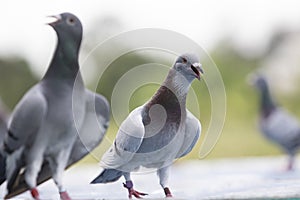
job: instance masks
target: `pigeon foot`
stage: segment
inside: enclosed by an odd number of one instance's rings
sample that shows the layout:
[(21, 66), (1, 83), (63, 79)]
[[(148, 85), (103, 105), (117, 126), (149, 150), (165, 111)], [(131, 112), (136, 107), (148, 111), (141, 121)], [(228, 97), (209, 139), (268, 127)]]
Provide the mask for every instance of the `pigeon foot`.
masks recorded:
[(129, 196), (128, 194), (129, 199), (132, 199), (132, 195), (133, 196), (137, 198), (142, 198), (142, 196), (144, 196), (148, 195), (148, 194), (140, 192), (137, 191), (133, 189), (133, 186), (132, 181), (126, 181), (126, 183), (123, 183), (123, 186), (128, 189)]
[(169, 198), (173, 197), (169, 188), (167, 187), (165, 187), (164, 190), (166, 197)]
[(142, 198), (142, 196), (146, 196), (148, 194), (140, 192), (139, 192), (135, 190), (132, 188), (129, 190), (129, 198), (132, 199), (132, 195), (133, 196), (137, 198)]
[(30, 190), (30, 192), (32, 196), (35, 200), (40, 200), (39, 195), (39, 193), (37, 189), (35, 188), (34, 188)]
[(62, 192), (60, 192), (60, 199), (63, 200), (71, 200), (71, 199), (66, 191)]

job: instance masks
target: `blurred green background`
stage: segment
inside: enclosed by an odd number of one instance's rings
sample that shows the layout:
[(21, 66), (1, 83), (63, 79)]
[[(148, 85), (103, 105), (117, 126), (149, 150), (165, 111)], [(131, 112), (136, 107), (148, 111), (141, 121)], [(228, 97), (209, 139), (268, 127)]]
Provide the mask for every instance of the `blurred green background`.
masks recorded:
[[(276, 58), (278, 58), (278, 52), (282, 52), (290, 53), (285, 46), (289, 45), (297, 45), (289, 41), (300, 35), (298, 31), (290, 32), (283, 30), (276, 30), (266, 46), (266, 50), (259, 53), (250, 53), (247, 56), (247, 51), (241, 51), (236, 46), (230, 37), (225, 36), (219, 40), (216, 44), (208, 53), (220, 71), (225, 87), (227, 99), (227, 109), (226, 118), (223, 130), (217, 143), (206, 159), (235, 157), (277, 155), (282, 153), (279, 149), (264, 138), (258, 131), (258, 96), (255, 90), (246, 83), (247, 75), (255, 71), (261, 71), (268, 76), (271, 86), (272, 91), (278, 103), (283, 106), (292, 113), (300, 118), (300, 110), (299, 106), (300, 98), (300, 92), (297, 88), (289, 87), (281, 77), (280, 70), (274, 66), (274, 68), (270, 67)], [(14, 106), (26, 91), (41, 78), (33, 72), (28, 60), (24, 57), (11, 55), (0, 57), (0, 96), (9, 111), (13, 110)], [(95, 68), (83, 68), (82, 70), (85, 77), (85, 81), (88, 87), (93, 90), (95, 85), (98, 93), (102, 94), (110, 101), (113, 89), (116, 83), (122, 75), (136, 66), (147, 63), (156, 62), (154, 57), (142, 55), (138, 53), (133, 53), (128, 55), (121, 57), (111, 64), (109, 68), (105, 70), (99, 81), (97, 76), (102, 72), (101, 63), (102, 55), (92, 54)], [(200, 119), (203, 128), (201, 139), (191, 153), (183, 159), (199, 159), (199, 152), (201, 144), (209, 126), (211, 114), (210, 99), (210, 95), (204, 82), (197, 82), (195, 81), (192, 86), (197, 93), (198, 98), (201, 111)], [(87, 55), (94, 46), (113, 34), (108, 29), (101, 35), (94, 34), (100, 32), (106, 23), (105, 20), (97, 23), (94, 29), (87, 30), (83, 40), (82, 50), (82, 54)], [(93, 151), (92, 155), (85, 158), (82, 162), (98, 162), (98, 160), (111, 143), (115, 136), (118, 128), (112, 117), (108, 132), (106, 137), (98, 148)], [(147, 101), (154, 93), (159, 86), (156, 84), (150, 84), (142, 87), (135, 91), (130, 100), (129, 109), (131, 110)], [(300, 82), (300, 74), (290, 72), (294, 79), (293, 85)], [(116, 44), (106, 51), (112, 51), (116, 48), (121, 48), (123, 44)], [(169, 60), (166, 58), (163, 64), (171, 65), (174, 60)], [(118, 20), (115, 20), (113, 28), (119, 24)], [(201, 61), (203, 64), (207, 63), (206, 59)], [(280, 68), (287, 69), (287, 66), (283, 65)], [(155, 76), (155, 74), (147, 74), (147, 76)], [(211, 66), (204, 66), (204, 69)], [(280, 74), (273, 74), (274, 71)]]

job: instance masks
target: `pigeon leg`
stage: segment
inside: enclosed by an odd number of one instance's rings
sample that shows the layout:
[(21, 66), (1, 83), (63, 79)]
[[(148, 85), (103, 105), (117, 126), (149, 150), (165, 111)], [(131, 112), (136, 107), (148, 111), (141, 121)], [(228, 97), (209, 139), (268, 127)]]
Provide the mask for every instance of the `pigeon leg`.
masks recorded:
[(286, 167), (286, 171), (290, 171), (294, 170), (294, 164), (295, 158), (293, 154), (291, 154), (290, 156), (289, 154), (287, 169)]
[(169, 166), (167, 166), (162, 168), (161, 168), (157, 170), (157, 174), (159, 178), (160, 182), (160, 184), (164, 190), (164, 192), (167, 198), (168, 197), (172, 197), (171, 191), (170, 191), (169, 187), (166, 186), (168, 181), (169, 173)]
[(39, 170), (40, 170), (42, 162), (43, 159), (42, 159), (41, 155), (36, 155), (36, 157), (35, 159), (31, 159), (32, 156), (30, 154), (28, 159), (32, 161), (28, 163), (27, 168), (25, 174), (25, 180), (30, 189), (31, 194), (32, 196), (35, 200), (39, 200), (39, 194), (37, 189), (36, 188), (36, 182)]
[(30, 191), (30, 192), (32, 196), (35, 200), (40, 200), (39, 195), (39, 193), (37, 189), (36, 188), (32, 188)]
[(68, 195), (67, 191), (63, 191), (65, 192), (60, 192), (60, 196), (61, 200), (71, 200), (70, 196)]
[(142, 196), (148, 195), (148, 194), (140, 192), (137, 191), (133, 189), (133, 182), (131, 180), (129, 172), (128, 174), (127, 172), (124, 176), (126, 181), (127, 182), (123, 183), (123, 186), (128, 189), (129, 196), (128, 194), (129, 199), (132, 199), (132, 195), (133, 196), (137, 198), (142, 198)]
[(67, 192), (64, 188), (62, 183), (62, 179), (64, 170), (67, 163), (67, 159), (65, 159), (69, 157), (68, 151), (62, 151), (64, 152), (60, 152), (60, 155), (56, 157), (58, 158), (53, 159), (49, 159), (48, 162), (49, 162), (52, 173), (52, 177), (59, 191), (60, 196), (61, 200), (71, 200)]

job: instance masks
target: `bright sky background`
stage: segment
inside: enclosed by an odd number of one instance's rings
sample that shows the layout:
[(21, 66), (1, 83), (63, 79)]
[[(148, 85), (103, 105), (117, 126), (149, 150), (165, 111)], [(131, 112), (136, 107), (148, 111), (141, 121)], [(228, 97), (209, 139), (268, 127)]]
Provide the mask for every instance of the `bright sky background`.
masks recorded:
[(48, 64), (55, 46), (56, 38), (54, 32), (50, 27), (45, 25), (47, 15), (57, 14), (67, 11), (76, 14), (81, 20), (85, 30), (90, 30), (96, 19), (106, 16), (112, 16), (118, 18), (123, 25), (121, 32), (141, 28), (161, 28), (173, 30), (185, 35), (198, 43), (204, 48), (209, 50), (221, 38), (225, 36), (231, 36), (238, 45), (246, 49), (258, 50), (266, 44), (272, 32), (282, 26), (287, 29), (300, 29), (300, 1), (296, 0), (210, 0), (203, 1), (199, 0), (186, 0), (184, 1), (168, 0), (87, 0), (74, 1), (69, 0), (65, 1), (59, 0), (36, 1), (30, 0), (22, 1), (10, 0), (8, 1), (1, 1), (0, 10), (0, 21), (1, 25), (0, 40), (0, 56), (13, 54), (18, 55), (25, 56), (33, 66), (36, 73), (40, 75), (46, 70)]

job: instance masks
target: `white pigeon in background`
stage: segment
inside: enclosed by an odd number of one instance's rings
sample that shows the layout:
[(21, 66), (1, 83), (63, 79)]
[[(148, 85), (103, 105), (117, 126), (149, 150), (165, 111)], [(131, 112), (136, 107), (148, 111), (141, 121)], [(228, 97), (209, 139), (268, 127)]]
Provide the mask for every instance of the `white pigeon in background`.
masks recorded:
[(182, 157), (189, 153), (197, 142), (201, 132), (201, 125), (198, 119), (190, 112), (186, 108), (186, 100), (188, 92), (192, 82), (195, 78), (199, 79), (203, 71), (197, 57), (192, 54), (185, 54), (178, 57), (174, 65), (170, 70), (165, 80), (154, 96), (145, 104), (133, 110), (123, 122), (120, 127), (115, 140), (113, 144), (103, 156), (101, 162), (104, 169), (99, 176), (94, 179), (91, 183), (106, 183), (116, 181), (123, 175), (126, 181), (124, 185), (128, 190), (130, 199), (133, 195), (138, 198), (146, 194), (137, 191), (133, 189), (133, 184), (130, 176), (130, 172), (138, 170), (140, 167), (155, 168), (159, 177), (160, 183), (165, 193), (166, 197), (172, 197), (168, 184), (169, 169), (174, 159)]
[[(6, 174), (8, 193), (6, 198), (14, 196), (17, 193), (16, 188), (20, 189), (22, 177), (30, 190), (33, 198), (39, 199), (39, 193), (36, 187), (41, 180), (52, 177), (59, 191), (61, 199), (66, 200), (71, 199), (63, 186), (62, 181), (63, 172), (66, 167), (80, 159), (85, 155), (100, 142), (108, 126), (109, 114), (109, 107), (105, 98), (89, 91), (85, 87), (80, 72), (78, 60), (78, 56), (82, 38), (82, 26), (80, 20), (74, 15), (70, 13), (63, 13), (54, 17), (57, 20), (48, 24), (53, 27), (57, 34), (58, 39), (57, 46), (49, 67), (43, 79), (29, 90), (18, 103), (13, 112), (8, 125), (8, 131), (5, 137), (3, 146), (4, 150), (7, 154), (6, 165)], [(95, 134), (98, 130), (99, 137)], [(40, 169), (42, 174), (39, 175)]]

